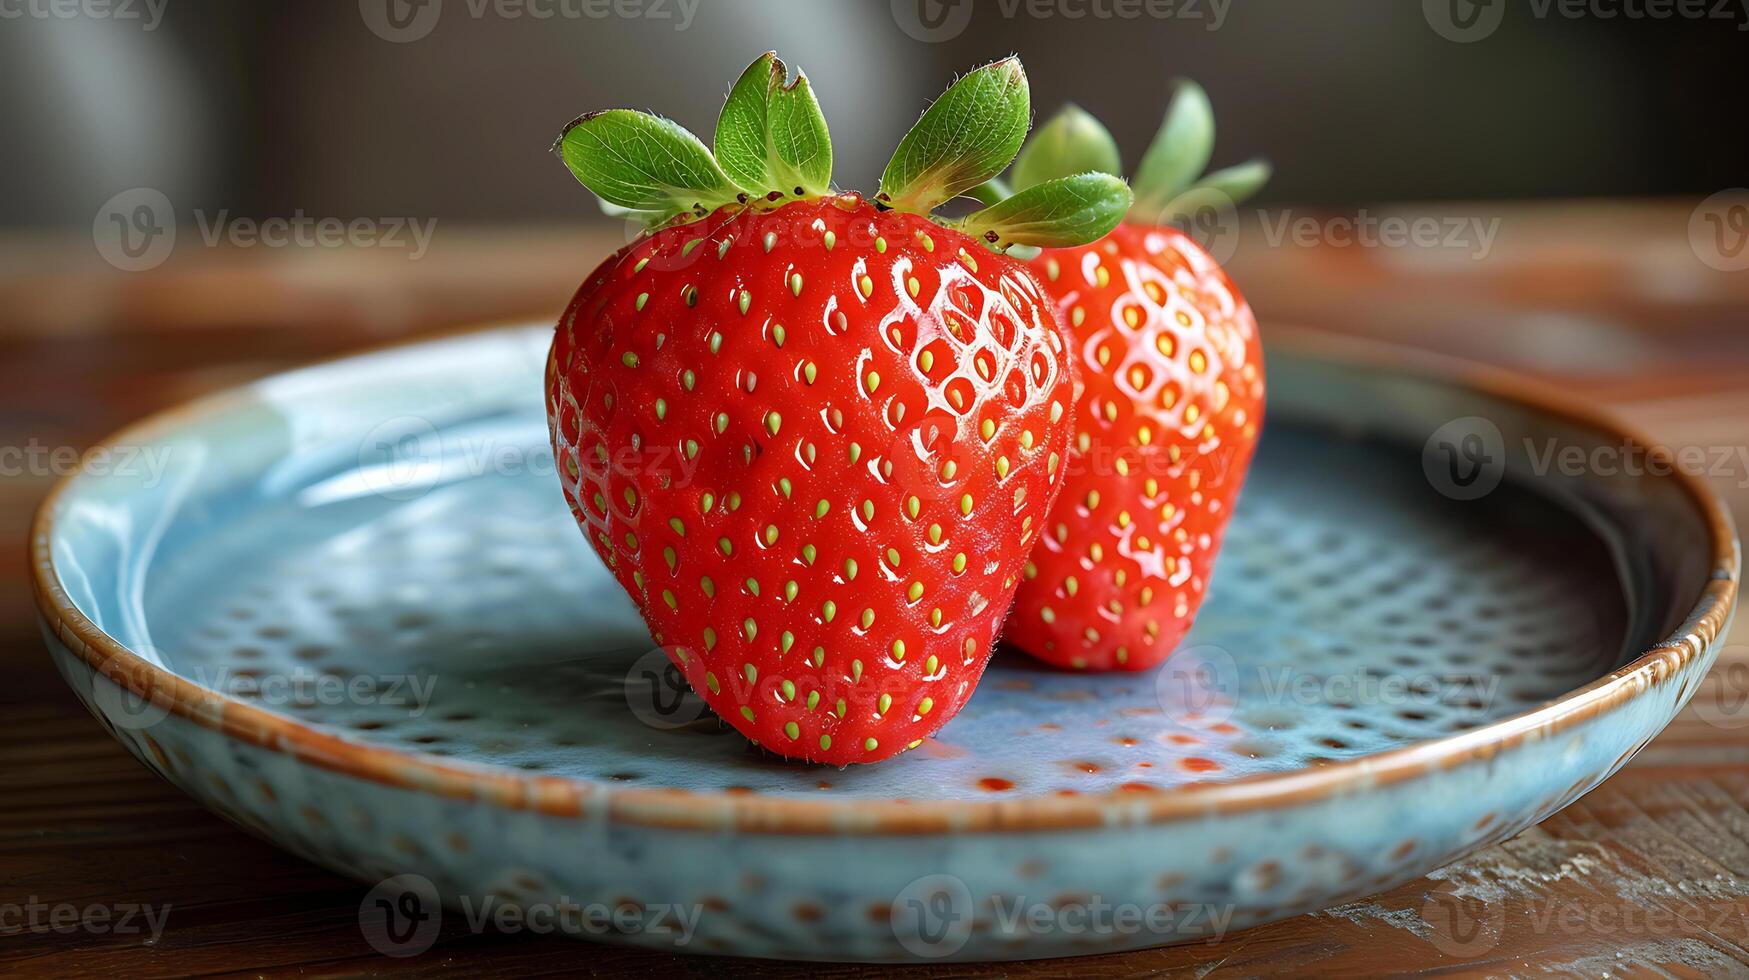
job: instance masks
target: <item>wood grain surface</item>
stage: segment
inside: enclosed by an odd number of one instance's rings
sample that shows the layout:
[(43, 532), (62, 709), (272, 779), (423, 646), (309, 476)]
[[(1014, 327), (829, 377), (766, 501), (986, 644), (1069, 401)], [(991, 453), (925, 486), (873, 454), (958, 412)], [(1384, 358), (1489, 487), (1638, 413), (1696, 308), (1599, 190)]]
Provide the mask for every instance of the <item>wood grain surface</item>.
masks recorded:
[[(72, 977), (406, 973), (850, 977), (1373, 975), (1377, 974), (1749, 976), (1749, 638), (1739, 629), (1707, 683), (1683, 716), (1615, 778), (1540, 826), (1423, 879), (1363, 901), (1196, 945), (1072, 960), (894, 970), (661, 955), (549, 936), (472, 934), (458, 915), (427, 954), (405, 960), (378, 957), (363, 940), (356, 916), (365, 888), (297, 860), (219, 820), (138, 764), (102, 731), (64, 687), (41, 648), (23, 575), (29, 513), (72, 452), (138, 415), (213, 389), (354, 348), (475, 321), (551, 316), (598, 258), (621, 241), (618, 231), (458, 229), (440, 225), (424, 258), (359, 249), (201, 249), (197, 241), (151, 272), (118, 273), (82, 237), (0, 236), (0, 541), (13, 559), (0, 564), (0, 868), (0, 974)], [(1374, 213), (1494, 228), (1485, 247), (1344, 244), (1333, 223), (1356, 215), (1278, 212), (1248, 222), (1229, 265), (1265, 324), (1292, 322), (1437, 348), (1544, 376), (1610, 405), (1661, 443), (1712, 447), (1723, 461), (1709, 475), (1743, 520), (1749, 500), (1749, 272), (1721, 273), (1704, 262), (1709, 244), (1689, 237), (1694, 202), (1432, 206)], [(1310, 238), (1282, 238), (1280, 217), (1312, 221)], [(90, 912), (110, 920), (82, 926), (65, 917)], [(146, 929), (148, 909), (165, 927), (155, 940)]]

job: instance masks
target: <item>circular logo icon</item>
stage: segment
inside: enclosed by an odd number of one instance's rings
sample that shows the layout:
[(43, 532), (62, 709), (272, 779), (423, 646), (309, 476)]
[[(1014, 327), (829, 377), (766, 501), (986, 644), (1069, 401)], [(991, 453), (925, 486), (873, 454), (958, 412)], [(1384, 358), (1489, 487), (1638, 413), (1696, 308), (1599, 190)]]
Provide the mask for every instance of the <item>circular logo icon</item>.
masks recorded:
[(1450, 884), (1441, 882), (1429, 892), (1421, 910), (1421, 917), (1429, 930), (1427, 938), (1436, 948), (1447, 955), (1466, 959), (1485, 955), (1499, 946), (1505, 919), (1505, 904), (1498, 902), (1488, 902), (1474, 896), (1459, 895)]
[(151, 728), (169, 716), (170, 711), (166, 697), (147, 681), (148, 689), (143, 693), (134, 691), (120, 675), (98, 671), (93, 674), (91, 688), (91, 705), (116, 730), (139, 731)]
[(361, 931), (370, 946), (382, 955), (399, 958), (415, 956), (430, 949), (435, 942), (441, 929), (441, 902), (434, 884), (427, 878), (414, 874), (402, 874), (385, 879), (372, 888), (361, 903), (358, 914)]
[(693, 691), (671, 655), (672, 648), (659, 647), (650, 650), (633, 662), (625, 675), (624, 690), (627, 704), (633, 715), (649, 727), (660, 730), (671, 730), (684, 727), (696, 721), (707, 712), (706, 702)]
[(1226, 721), (1234, 714), (1240, 691), (1239, 669), (1235, 658), (1223, 648), (1211, 645), (1196, 645), (1175, 650), (1161, 666), (1154, 677), (1157, 701), (1169, 719), (1177, 722), (1194, 723), (1199, 727)]
[[(1721, 729), (1737, 729), (1749, 725), (1749, 663), (1736, 661), (1717, 665), (1711, 670), (1690, 702), (1695, 714), (1707, 723)], [(1742, 647), (1728, 647), (1721, 655), (1721, 660), (1734, 660), (1732, 653), (1742, 654)]]
[(176, 238), (176, 220), (174, 208), (166, 194), (154, 188), (138, 187), (116, 194), (100, 207), (93, 221), (93, 242), (100, 256), (113, 267), (126, 272), (146, 271), (163, 263), (173, 251)]
[(1176, 227), (1203, 248), (1216, 263), (1224, 265), (1235, 255), (1241, 237), (1240, 216), (1237, 203), (1229, 194), (1215, 187), (1200, 187), (1185, 192), (1171, 202), (1168, 210), (1160, 215), (1155, 224)]
[(1424, 475), (1432, 487), (1448, 498), (1463, 501), (1479, 499), (1492, 492), (1504, 477), (1506, 462), (1504, 439), (1498, 427), (1486, 418), (1472, 416), (1453, 420), (1444, 424), (1429, 437), (1423, 448)]
[(414, 416), (399, 416), (385, 421), (372, 428), (361, 440), (358, 457), (360, 479), (373, 494), (392, 500), (410, 500), (421, 496), (430, 490), (441, 476), (442, 440), (435, 427), (427, 420)]
[(1709, 267), (1722, 272), (1734, 272), (1749, 269), (1749, 190), (1736, 188), (1717, 193), (1704, 200), (1691, 214), (1688, 231), (1691, 247), (1698, 258)]
[(1470, 43), (1482, 40), (1492, 35), (1502, 23), (1505, 12), (1506, 0), (1423, 0), (1422, 6), (1425, 18), (1434, 31), (1447, 40), (1459, 43)]
[(374, 35), (393, 43), (409, 43), (426, 37), (434, 29), (441, 14), (443, 0), (358, 0), (362, 19)]
[(902, 889), (891, 905), (890, 922), (896, 939), (906, 950), (919, 957), (932, 959), (950, 956), (962, 949), (970, 938), (974, 918), (972, 897), (965, 883), (955, 875), (935, 874), (918, 878)]
[(973, 0), (890, 0), (893, 19), (904, 33), (916, 40), (927, 43), (941, 43), (959, 36), (966, 28), (972, 16)]

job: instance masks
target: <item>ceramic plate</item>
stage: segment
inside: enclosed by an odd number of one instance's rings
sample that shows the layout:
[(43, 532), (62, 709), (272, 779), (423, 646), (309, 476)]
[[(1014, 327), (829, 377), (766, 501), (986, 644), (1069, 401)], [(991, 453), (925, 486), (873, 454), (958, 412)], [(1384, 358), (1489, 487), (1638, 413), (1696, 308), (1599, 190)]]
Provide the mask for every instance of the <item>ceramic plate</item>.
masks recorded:
[[(1721, 505), (1693, 480), (1632, 467), (1567, 466), (1568, 449), (1634, 451), (1635, 438), (1588, 411), (1506, 378), (1275, 331), (1268, 427), (1198, 623), (1182, 649), (1157, 673), (1093, 676), (1051, 671), (1001, 650), (967, 708), (920, 748), (883, 764), (839, 769), (788, 764), (751, 747), (688, 696), (566, 513), (547, 449), (539, 386), (549, 327), (492, 330), (369, 354), (280, 376), (165, 414), (120, 435), (43, 505), (34, 536), (35, 581), (50, 648), (69, 684), (134, 755), (215, 811), (294, 852), (376, 887), (360, 903), (367, 936), (386, 952), (419, 952), (448, 929), (543, 929), (666, 948), (757, 956), (864, 960), (1021, 958), (1124, 949), (1209, 937), (1381, 891), (1542, 820), (1605, 779), (1663, 727), (1700, 683), (1736, 598), (1738, 549)], [(438, 900), (462, 915), (423, 915)]]

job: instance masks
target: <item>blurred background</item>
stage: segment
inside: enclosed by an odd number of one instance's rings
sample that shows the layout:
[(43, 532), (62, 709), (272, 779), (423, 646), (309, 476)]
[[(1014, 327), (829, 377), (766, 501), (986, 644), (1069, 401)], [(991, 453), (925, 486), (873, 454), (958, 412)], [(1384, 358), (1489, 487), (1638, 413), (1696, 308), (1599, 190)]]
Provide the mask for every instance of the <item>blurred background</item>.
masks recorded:
[(726, 86), (759, 51), (772, 48), (811, 74), (833, 129), (843, 186), (871, 187), (899, 135), (955, 72), (1015, 50), (1028, 66), (1040, 114), (1072, 99), (1108, 121), (1134, 162), (1156, 125), (1171, 78), (1193, 76), (1209, 89), (1221, 121), (1217, 163), (1266, 153), (1280, 169), (1265, 201), (1344, 207), (1368, 202), (1705, 194), (1743, 182), (1749, 129), (1737, 123), (1749, 14), (1737, 0), (1690, 4), (1704, 16), (1628, 17), (1653, 5), (1600, 0), (1586, 16), (1566, 16), (1573, 3), (1448, 0), (827, 0), (281, 0), (80, 0), (111, 16), (29, 16), (51, 0), (5, 0), (16, 16), (0, 19), (0, 114), (10, 135), (0, 152), (12, 189), (0, 202), (0, 226), (81, 226), (115, 192), (142, 185), (159, 188), (178, 206), (264, 217), (284, 214), (429, 216), (447, 222), (567, 222), (594, 219), (589, 200), (545, 151), (559, 127), (583, 109), (621, 105), (659, 110), (707, 137)]

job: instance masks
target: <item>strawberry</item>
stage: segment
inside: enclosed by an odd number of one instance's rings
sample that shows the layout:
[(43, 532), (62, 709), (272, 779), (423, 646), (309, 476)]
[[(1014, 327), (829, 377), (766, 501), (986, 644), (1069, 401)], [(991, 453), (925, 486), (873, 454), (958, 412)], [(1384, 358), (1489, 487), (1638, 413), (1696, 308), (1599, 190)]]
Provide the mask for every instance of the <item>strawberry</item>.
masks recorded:
[[(1184, 637), (1197, 611), (1263, 421), (1264, 379), (1259, 331), (1249, 306), (1213, 258), (1179, 229), (1161, 224), (1210, 208), (1227, 209), (1266, 180), (1269, 167), (1259, 160), (1194, 180), (1207, 162), (1212, 141), (1212, 117), (1201, 89), (1185, 84), (1136, 177), (1136, 204), (1125, 222), (1098, 243), (1045, 250), (1030, 262), (1056, 303), (1069, 334), (1077, 384), (1073, 439), (1065, 487), (1027, 564), (1005, 638), (1039, 659), (1071, 669), (1144, 670), (1159, 664)], [(1058, 171), (1118, 168), (1117, 146), (1094, 118), (1071, 105), (1039, 131), (1015, 165), (1014, 181), (1023, 188)]]
[(1012, 58), (967, 74), (927, 111), (897, 150), (875, 200), (830, 190), (830, 141), (805, 77), (789, 83), (783, 63), (766, 54), (735, 85), (719, 119), (713, 153), (683, 129), (656, 117), (620, 110), (580, 117), (557, 144), (572, 172), (610, 205), (648, 220), (655, 228), (606, 260), (583, 283), (559, 322), (546, 372), (547, 406), (564, 494), (587, 539), (639, 607), (653, 635), (707, 705), (747, 737), (784, 757), (835, 764), (878, 761), (916, 745), (952, 717), (972, 693), (1063, 474), (1071, 393), (1061, 329), (1037, 280), (1005, 248), (1090, 241), (1114, 227), (1131, 199), (1120, 179), (1087, 173), (1045, 183), (954, 222), (931, 220), (932, 208), (1000, 173), (1023, 142), (1029, 110), (1025, 74)]

